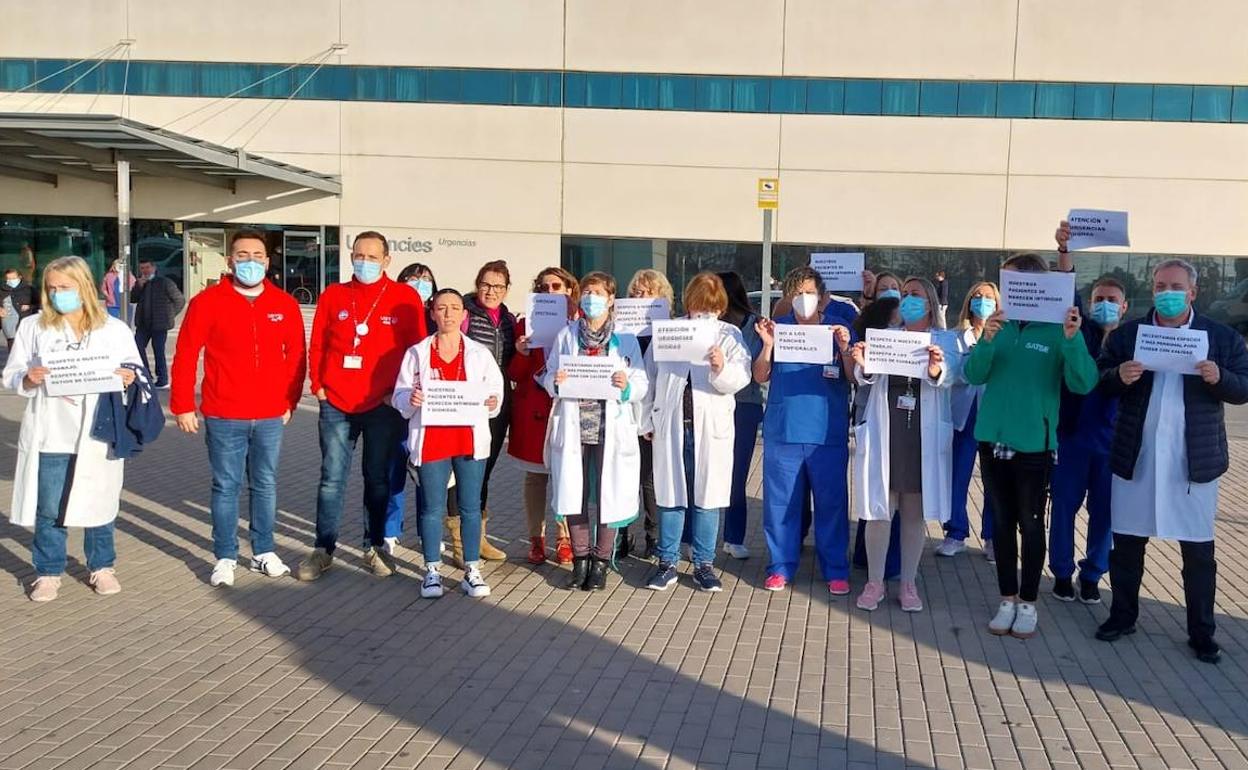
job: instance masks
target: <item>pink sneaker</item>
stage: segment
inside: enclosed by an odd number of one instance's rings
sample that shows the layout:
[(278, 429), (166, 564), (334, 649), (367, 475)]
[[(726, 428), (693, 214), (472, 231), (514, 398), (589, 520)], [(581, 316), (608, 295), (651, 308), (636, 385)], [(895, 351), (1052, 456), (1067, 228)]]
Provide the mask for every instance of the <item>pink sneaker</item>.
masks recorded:
[(924, 608), (917, 589), (917, 585), (913, 582), (901, 582), (899, 601), (902, 611), (907, 612), (919, 612)]
[(850, 584), (848, 580), (844, 579), (835, 579), (828, 582), (828, 588), (831, 594), (837, 596), (842, 596), (850, 594)]
[(857, 600), (857, 608), (868, 611), (872, 611), (878, 608), (880, 604), (886, 596), (886, 590), (883, 582), (867, 582)]
[(771, 574), (765, 579), (764, 588), (769, 591), (781, 591), (785, 589), (788, 582), (782, 574)]

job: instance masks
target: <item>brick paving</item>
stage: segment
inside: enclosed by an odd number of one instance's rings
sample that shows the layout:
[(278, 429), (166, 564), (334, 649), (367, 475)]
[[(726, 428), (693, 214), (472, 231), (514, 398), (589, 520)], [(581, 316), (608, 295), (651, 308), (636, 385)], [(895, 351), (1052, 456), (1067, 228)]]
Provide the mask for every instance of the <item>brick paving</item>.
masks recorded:
[[(1196, 663), (1186, 651), (1177, 548), (1159, 543), (1150, 548), (1140, 633), (1111, 646), (1090, 638), (1107, 609), (1040, 599), (1041, 635), (1027, 642), (990, 636), (983, 627), (995, 606), (993, 573), (977, 547), (951, 560), (925, 556), (920, 578), (926, 611), (906, 615), (891, 601), (870, 615), (831, 595), (813, 572), (809, 547), (793, 589), (776, 595), (762, 590), (765, 562), (756, 499), (751, 501), (753, 558), (740, 563), (720, 556), (725, 591), (708, 596), (692, 590), (685, 564), (680, 585), (662, 594), (643, 589), (650, 565), (630, 558), (603, 594), (557, 591), (560, 568), (526, 564), (518, 470), (505, 461), (496, 473), (492, 528), (511, 559), (485, 568), (494, 595), (476, 602), (455, 591), (436, 603), (419, 599), (420, 559), (409, 520), (397, 577), (378, 579), (360, 569), (359, 473), (353, 475), (340, 558), (326, 578), (309, 585), (240, 571), (233, 589), (212, 589), (208, 467), (202, 438), (183, 436), (170, 427), (155, 447), (129, 465), (117, 534), (122, 595), (98, 599), (86, 586), (79, 531), (70, 535), (71, 567), (59, 600), (47, 606), (27, 602), (21, 587), (30, 581), (29, 533), (4, 523), (0, 533), (0, 768), (491, 768), (947, 768), (1248, 767), (1248, 595), (1248, 440), (1233, 443), (1234, 469), (1221, 485), (1219, 635), (1226, 654), (1219, 667)], [(319, 457), (313, 404), (307, 403), (288, 429), (282, 458), (277, 537), (279, 554), (293, 565), (311, 544)], [(8, 507), (21, 402), (0, 394), (0, 508)], [(759, 483), (757, 463), (750, 481), (755, 499)]]

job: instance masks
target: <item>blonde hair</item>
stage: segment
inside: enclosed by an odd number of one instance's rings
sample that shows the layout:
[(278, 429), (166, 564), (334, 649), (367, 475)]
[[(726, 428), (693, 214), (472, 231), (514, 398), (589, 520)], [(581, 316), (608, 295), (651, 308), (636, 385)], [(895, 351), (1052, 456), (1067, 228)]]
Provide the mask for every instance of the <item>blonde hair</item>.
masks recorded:
[(972, 285), (965, 297), (958, 316), (958, 329), (965, 330), (971, 326), (972, 314), (970, 307), (970, 303), (976, 292), (984, 288), (989, 290), (998, 308), (1001, 306), (1001, 299), (999, 289), (995, 283), (988, 281), (981, 281)]
[(683, 296), (683, 304), (687, 312), (712, 312), (719, 316), (728, 308), (728, 298), (722, 281), (719, 276), (712, 272), (704, 271), (695, 275), (686, 286)]
[(927, 301), (927, 312), (931, 328), (942, 330), (946, 328), (946, 322), (944, 317), (940, 312), (937, 292), (932, 282), (926, 278), (915, 276), (909, 276), (901, 284), (903, 291), (906, 284), (913, 282), (920, 284), (924, 291)]
[(54, 273), (66, 276), (75, 284), (80, 296), (83, 321), (79, 331), (89, 331), (101, 328), (105, 325), (108, 315), (99, 300), (94, 280), (89, 267), (85, 260), (77, 256), (67, 256), (55, 259), (44, 267), (42, 274), (42, 309), (40, 315), (40, 326), (44, 328), (59, 328), (64, 326), (64, 315), (57, 311), (52, 301), (48, 288), (49, 276)]
[(631, 297), (635, 288), (639, 286), (645, 286), (653, 290), (657, 296), (666, 299), (670, 305), (674, 305), (674, 290), (669, 280), (662, 272), (647, 268), (638, 270), (633, 276), (628, 285), (626, 293)]

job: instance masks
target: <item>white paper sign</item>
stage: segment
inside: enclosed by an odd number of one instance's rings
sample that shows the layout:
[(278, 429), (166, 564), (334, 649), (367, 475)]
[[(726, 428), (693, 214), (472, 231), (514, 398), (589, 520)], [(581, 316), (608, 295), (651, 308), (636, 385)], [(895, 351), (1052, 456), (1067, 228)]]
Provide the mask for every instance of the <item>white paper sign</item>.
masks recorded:
[(561, 294), (530, 294), (525, 323), (530, 346), (534, 348), (550, 348), (559, 332), (568, 324), (568, 296)]
[(560, 369), (567, 374), (567, 378), (558, 387), (558, 393), (561, 398), (570, 398), (611, 401), (619, 401), (621, 390), (612, 385), (612, 377), (621, 365), (615, 360), (605, 356), (587, 356), (573, 355), (560, 358), (559, 363)]
[(1128, 225), (1128, 212), (1085, 209), (1071, 209), (1066, 220), (1070, 224), (1071, 236), (1067, 246), (1069, 250), (1078, 250), (1102, 246), (1129, 246)]
[(821, 274), (827, 291), (835, 292), (840, 291), (861, 292), (863, 288), (863, 273), (865, 265), (865, 255), (861, 253), (812, 253), (810, 259), (810, 267)]
[(1075, 285), (1075, 274), (1071, 272), (1050, 272), (1044, 273), (1001, 270), (1000, 275), (1003, 309), (1007, 319), (1013, 321), (1032, 321), (1056, 323), (1063, 323), (1068, 309), (1074, 305)]
[(774, 362), (814, 364), (831, 364), (834, 359), (834, 338), (831, 325), (778, 324), (774, 328), (775, 339)]
[(489, 413), (484, 403), (488, 397), (484, 383), (452, 380), (428, 380), (422, 384), (423, 400), (421, 408), (423, 426), (469, 426), (487, 418)]
[(1133, 358), (1149, 370), (1185, 374), (1197, 374), (1195, 364), (1208, 358), (1208, 337), (1206, 331), (1143, 325), (1138, 326), (1135, 349)]
[(679, 320), (653, 321), (653, 335), (652, 348), (654, 360), (658, 362), (676, 362), (699, 363), (705, 362), (710, 349), (718, 342), (719, 322), (711, 321)]
[(671, 308), (669, 302), (663, 298), (620, 298), (615, 301), (615, 330), (641, 337), (652, 335), (651, 325), (653, 321), (670, 319)]
[(41, 365), (50, 370), (44, 381), (47, 396), (69, 396), (122, 391), (123, 387), (121, 379), (115, 372), (119, 367), (119, 359), (116, 354), (108, 351), (97, 350), (93, 351), (68, 351), (46, 354), (41, 357)]
[(880, 329), (866, 329), (865, 373), (895, 375), (918, 378), (927, 378), (929, 355), (927, 349), (932, 343), (930, 332), (915, 332), (902, 330)]

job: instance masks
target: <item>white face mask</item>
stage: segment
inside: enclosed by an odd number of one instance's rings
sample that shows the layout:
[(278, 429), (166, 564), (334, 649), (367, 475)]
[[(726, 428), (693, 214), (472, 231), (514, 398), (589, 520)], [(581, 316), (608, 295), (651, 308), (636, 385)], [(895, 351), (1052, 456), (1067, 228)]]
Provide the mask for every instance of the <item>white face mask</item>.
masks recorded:
[(819, 299), (817, 295), (809, 293), (803, 293), (795, 296), (793, 300), (793, 307), (796, 314), (799, 318), (808, 318), (813, 316), (817, 312)]

